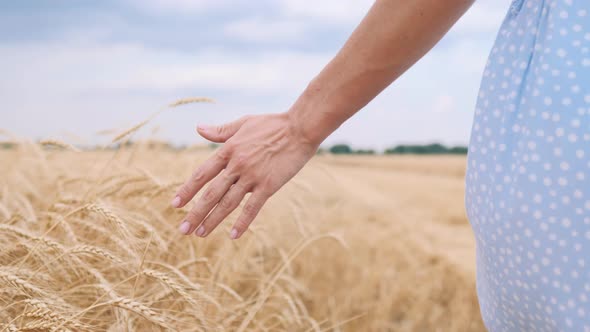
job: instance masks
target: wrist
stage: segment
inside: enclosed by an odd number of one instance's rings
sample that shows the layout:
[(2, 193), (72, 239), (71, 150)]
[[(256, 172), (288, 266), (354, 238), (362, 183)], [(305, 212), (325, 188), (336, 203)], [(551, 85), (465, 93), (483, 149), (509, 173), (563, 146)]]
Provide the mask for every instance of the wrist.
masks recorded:
[(318, 147), (340, 124), (334, 117), (335, 112), (331, 112), (325, 98), (322, 93), (322, 89), (316, 86), (312, 82), (286, 113), (294, 131), (302, 140), (308, 144)]
[(313, 132), (314, 126), (308, 122), (305, 121), (305, 117), (302, 113), (292, 107), (290, 110), (284, 113), (288, 120), (288, 123), (290, 127), (290, 131), (297, 139), (300, 142), (304, 145), (310, 146), (316, 148), (318, 148), (321, 143), (325, 138), (320, 137)]

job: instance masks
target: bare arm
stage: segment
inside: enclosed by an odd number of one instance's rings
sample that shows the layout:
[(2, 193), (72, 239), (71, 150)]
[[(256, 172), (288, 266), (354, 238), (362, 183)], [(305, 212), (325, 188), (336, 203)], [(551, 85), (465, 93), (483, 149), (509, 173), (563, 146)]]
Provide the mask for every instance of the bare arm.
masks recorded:
[(311, 159), (321, 142), (350, 117), (357, 112), (426, 53), (450, 28), (471, 5), (474, 0), (377, 0), (369, 12), (337, 55), (308, 86), (288, 112), (283, 113), (249, 116), (221, 126), (198, 127), (198, 132), (210, 141), (226, 143), (214, 155), (198, 168), (179, 190), (172, 203), (173, 207), (181, 207), (187, 204), (207, 183), (211, 182), (199, 200), (181, 223), (180, 230), (183, 234), (195, 233), (199, 236), (206, 236), (237, 207), (247, 193), (251, 193), (230, 234), (231, 238), (238, 238), (244, 233), (266, 201), (287, 182)]
[[(310, 84), (289, 112), (312, 142), (320, 142), (328, 136), (342, 123), (363, 107), (418, 60), (439, 41), (450, 28), (472, 4), (474, 0), (378, 0), (337, 55)], [(302, 122), (317, 124), (313, 126), (306, 125)]]

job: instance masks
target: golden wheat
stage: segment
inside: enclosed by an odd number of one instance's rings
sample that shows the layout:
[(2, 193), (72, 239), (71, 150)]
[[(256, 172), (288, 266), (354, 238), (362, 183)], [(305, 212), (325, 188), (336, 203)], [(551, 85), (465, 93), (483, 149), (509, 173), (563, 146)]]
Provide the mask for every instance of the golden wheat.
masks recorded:
[(464, 158), (316, 157), (296, 178), (270, 199), (249, 231), (238, 241), (229, 240), (227, 234), (239, 213), (234, 213), (206, 239), (178, 234), (177, 226), (189, 208), (172, 209), (168, 201), (192, 169), (210, 154), (207, 150), (172, 151), (160, 146), (155, 148), (121, 147), (118, 151), (88, 150), (73, 154), (68, 151), (39, 149), (38, 144), (22, 142), (10, 150), (0, 151), (0, 158), (11, 163), (0, 163), (0, 310), (0, 331), (149, 331), (154, 330), (191, 331), (483, 331), (475, 296), (473, 240), (462, 206)]
[(13, 324), (11, 323), (7, 323), (9, 324), (4, 324), (0, 325), (1, 330), (0, 331), (16, 332), (20, 332), (22, 330), (18, 328)]
[(150, 118), (139, 123), (120, 133), (113, 138), (111, 143), (115, 143), (120, 141), (124, 138), (137, 131), (147, 124), (153, 117), (154, 116), (150, 117)]
[(104, 249), (98, 247), (87, 245), (82, 245), (74, 247), (69, 251), (73, 254), (86, 254), (95, 257), (99, 257), (115, 263), (120, 263), (123, 261), (111, 253)]
[[(124, 131), (115, 136), (111, 142), (112, 143), (116, 143), (120, 141), (124, 138), (134, 133), (143, 127), (161, 113), (167, 109), (163, 109), (154, 113), (148, 118), (144, 120)], [(168, 105), (169, 108), (173, 108), (179, 106), (194, 103), (211, 103), (215, 101), (211, 98), (201, 97), (190, 97), (186, 98), (180, 99)]]
[(126, 236), (128, 235), (128, 229), (123, 221), (106, 207), (99, 204), (90, 204), (85, 208), (90, 211), (95, 212), (101, 215), (114, 225), (118, 231), (122, 234)]
[(187, 98), (183, 98), (176, 101), (168, 105), (170, 107), (175, 107), (188, 104), (195, 103), (213, 103), (214, 101), (213, 99), (205, 97), (191, 97)]
[(32, 284), (7, 271), (0, 270), (0, 278), (5, 286), (10, 286), (14, 290), (20, 291), (23, 295), (32, 296), (40, 296), (44, 295), (44, 291)]
[[(29, 311), (25, 312), (23, 316), (28, 317), (39, 318), (41, 325), (38, 325), (34, 328), (47, 328), (51, 330), (55, 327), (59, 325), (73, 328), (79, 331), (88, 330), (88, 327), (84, 326), (77, 322), (73, 321), (50, 309), (46, 304), (41, 301), (34, 299), (27, 299), (23, 301), (25, 305), (29, 306)], [(32, 329), (32, 326), (27, 327)]]
[(110, 305), (122, 308), (128, 310), (137, 314), (143, 317), (149, 321), (159, 326), (168, 330), (172, 330), (158, 314), (145, 305), (136, 301), (130, 299), (119, 297), (107, 303)]
[(62, 141), (51, 139), (47, 139), (39, 141), (39, 144), (43, 146), (54, 146), (62, 148), (68, 150), (76, 152), (80, 152), (80, 150), (70, 144), (66, 143)]

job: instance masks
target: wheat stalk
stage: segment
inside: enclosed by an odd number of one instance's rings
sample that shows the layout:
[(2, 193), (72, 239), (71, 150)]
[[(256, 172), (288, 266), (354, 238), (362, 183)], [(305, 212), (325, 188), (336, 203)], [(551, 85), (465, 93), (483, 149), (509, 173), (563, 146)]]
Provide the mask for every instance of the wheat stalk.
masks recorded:
[(167, 286), (172, 290), (178, 294), (194, 308), (198, 308), (200, 306), (184, 288), (181, 284), (171, 278), (166, 274), (155, 270), (149, 269), (145, 269), (141, 271), (145, 275), (151, 278), (153, 278), (159, 281), (163, 284)]
[(184, 98), (177, 100), (174, 102), (168, 105), (168, 107), (172, 107), (171, 108), (183, 105), (194, 103), (214, 103), (214, 100), (210, 98), (204, 97), (187, 97), (189, 98)]
[[(27, 299), (23, 302), (34, 310), (25, 313), (25, 317), (35, 317), (41, 319), (41, 325), (36, 326), (36, 328), (49, 327), (49, 328), (54, 327), (59, 324), (63, 327), (64, 325), (70, 327), (74, 328), (78, 331), (83, 330), (88, 330), (88, 328), (76, 322), (66, 318), (65, 317), (50, 309), (46, 304), (39, 300), (35, 299)], [(30, 328), (29, 326), (26, 328)], [(52, 331), (55, 329), (51, 329)]]
[(89, 211), (92, 211), (98, 213), (104, 217), (110, 222), (116, 225), (119, 229), (124, 235), (128, 235), (130, 233), (129, 232), (123, 221), (113, 213), (105, 207), (101, 205), (97, 204), (92, 204), (86, 207)]
[[(167, 109), (163, 109), (157, 112), (156, 112), (149, 117), (145, 120), (141, 122), (122, 132), (113, 138), (112, 143), (120, 142), (119, 141), (142, 128), (154, 118), (161, 113)], [(215, 101), (209, 98), (203, 97), (191, 97), (187, 98), (180, 99), (168, 105), (169, 108), (173, 108), (179, 106), (192, 103), (204, 103), (202, 102), (211, 103)]]
[(8, 323), (9, 324), (4, 324), (0, 325), (0, 331), (15, 332), (21, 332), (21, 329), (17, 328), (14, 324)]
[[(71, 240), (72, 242), (77, 243), (78, 239), (75, 233), (69, 224), (64, 220), (63, 216), (57, 213), (53, 212), (47, 212), (48, 217), (52, 219), (53, 220), (55, 220), (60, 224), (67, 235), (67, 238)], [(54, 207), (54, 205), (51, 206), (50, 209)]]
[(74, 254), (86, 254), (97, 257), (101, 257), (116, 263), (122, 263), (122, 260), (112, 254), (106, 250), (101, 248), (89, 245), (80, 245), (70, 249), (70, 252)]
[(36, 236), (20, 228), (5, 224), (0, 224), (0, 231), (3, 231), (7, 233), (11, 233), (17, 236), (19, 236), (42, 244), (46, 247), (55, 250), (59, 252), (63, 252), (64, 250), (63, 246), (59, 243), (41, 236)]
[(43, 146), (54, 146), (58, 147), (75, 152), (81, 152), (81, 150), (73, 146), (72, 145), (59, 140), (51, 139), (47, 139), (39, 141), (39, 144)]
[(0, 270), (0, 280), (2, 280), (4, 285), (10, 286), (21, 291), (22, 294), (31, 295), (41, 295), (41, 296), (45, 295), (45, 292), (34, 285), (26, 281), (15, 275), (3, 270)]
[(169, 330), (174, 330), (166, 324), (164, 319), (151, 309), (145, 305), (139, 302), (129, 299), (122, 297), (118, 297), (113, 300), (108, 302), (107, 304), (113, 306), (128, 310), (141, 316), (152, 323)]
[(148, 123), (154, 116), (153, 116), (148, 119), (143, 121), (124, 131), (119, 134), (114, 138), (113, 139), (111, 143), (115, 143), (121, 140), (127, 136), (135, 132), (140, 129)]
[(120, 249), (128, 256), (127, 259), (136, 259), (136, 252), (132, 248), (129, 243), (116, 236), (113, 235), (111, 231), (97, 224), (77, 219), (77, 218), (72, 220), (79, 225), (92, 231), (90, 234), (95, 238), (99, 234), (115, 244), (117, 249)]

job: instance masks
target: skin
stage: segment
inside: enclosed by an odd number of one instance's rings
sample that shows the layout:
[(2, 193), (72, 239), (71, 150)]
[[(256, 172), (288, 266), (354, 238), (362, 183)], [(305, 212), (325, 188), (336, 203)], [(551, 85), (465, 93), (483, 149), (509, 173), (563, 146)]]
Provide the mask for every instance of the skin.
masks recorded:
[(200, 135), (211, 141), (225, 144), (193, 173), (179, 189), (171, 204), (176, 208), (184, 207), (209, 182), (207, 188), (181, 223), (180, 230), (184, 235), (195, 234), (202, 237), (209, 235), (240, 203), (248, 193), (251, 193), (230, 233), (231, 239), (237, 239), (245, 232), (267, 200), (305, 166), (315, 153), (323, 140), (388, 86), (433, 47), (472, 4), (474, 0), (377, 0), (368, 13), (339, 52), (311, 82), (289, 110), (282, 113), (248, 116), (220, 126), (200, 126), (196, 128)]

